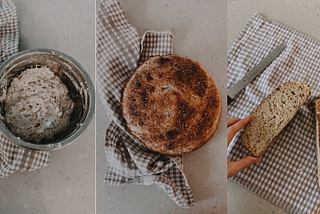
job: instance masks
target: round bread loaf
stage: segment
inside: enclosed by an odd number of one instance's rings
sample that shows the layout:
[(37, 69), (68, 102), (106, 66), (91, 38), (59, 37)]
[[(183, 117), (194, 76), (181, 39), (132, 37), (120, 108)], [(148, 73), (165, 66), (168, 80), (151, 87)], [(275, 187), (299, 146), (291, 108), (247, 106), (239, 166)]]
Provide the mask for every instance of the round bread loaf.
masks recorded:
[(174, 55), (167, 55), (165, 56), (156, 56), (150, 58), (136, 70), (127, 83), (123, 93), (122, 104), (122, 112), (130, 132), (141, 144), (150, 150), (164, 154), (171, 155), (179, 155), (193, 151), (204, 145), (214, 134), (218, 126), (220, 120), (222, 108), (221, 95), (215, 83), (206, 70), (201, 67), (199, 63), (187, 58)]

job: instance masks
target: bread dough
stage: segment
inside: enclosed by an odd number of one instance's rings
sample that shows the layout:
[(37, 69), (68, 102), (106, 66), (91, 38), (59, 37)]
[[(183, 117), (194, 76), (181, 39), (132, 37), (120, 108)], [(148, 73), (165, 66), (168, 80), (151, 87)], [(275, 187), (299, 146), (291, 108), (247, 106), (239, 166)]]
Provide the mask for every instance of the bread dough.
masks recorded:
[(51, 139), (56, 134), (66, 129), (69, 124), (69, 120), (75, 105), (68, 94), (68, 89), (60, 79), (51, 71), (46, 67), (41, 67), (24, 70), (18, 77), (13, 79), (7, 93), (5, 100), (5, 121), (16, 135), (25, 140), (38, 142), (44, 139)]

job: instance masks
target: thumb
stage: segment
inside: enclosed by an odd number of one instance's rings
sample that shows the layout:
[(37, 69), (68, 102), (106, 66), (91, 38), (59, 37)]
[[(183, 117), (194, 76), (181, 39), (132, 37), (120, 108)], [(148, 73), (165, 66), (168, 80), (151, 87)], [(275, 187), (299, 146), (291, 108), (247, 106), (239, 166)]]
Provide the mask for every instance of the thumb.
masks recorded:
[(251, 156), (248, 156), (240, 160), (235, 162), (235, 165), (237, 169), (238, 167), (239, 171), (250, 166), (250, 165), (255, 163), (259, 163), (261, 160), (260, 158), (256, 158)]
[(255, 163), (259, 163), (261, 160), (260, 158), (256, 158), (251, 156), (248, 156), (238, 161), (234, 162), (230, 162), (228, 165), (228, 178), (233, 176), (234, 175), (238, 172), (245, 168), (246, 168)]

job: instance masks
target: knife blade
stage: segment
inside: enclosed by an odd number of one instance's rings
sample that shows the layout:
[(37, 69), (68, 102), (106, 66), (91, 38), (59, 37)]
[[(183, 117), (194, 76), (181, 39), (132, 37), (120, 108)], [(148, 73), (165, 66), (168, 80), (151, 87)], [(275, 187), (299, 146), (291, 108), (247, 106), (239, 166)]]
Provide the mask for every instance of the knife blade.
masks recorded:
[(283, 43), (282, 43), (274, 49), (264, 58), (254, 67), (240, 80), (232, 87), (228, 90), (227, 95), (227, 102), (228, 104), (232, 102), (232, 101), (239, 92), (244, 88), (259, 74), (275, 60), (283, 51), (286, 47), (287, 46)]

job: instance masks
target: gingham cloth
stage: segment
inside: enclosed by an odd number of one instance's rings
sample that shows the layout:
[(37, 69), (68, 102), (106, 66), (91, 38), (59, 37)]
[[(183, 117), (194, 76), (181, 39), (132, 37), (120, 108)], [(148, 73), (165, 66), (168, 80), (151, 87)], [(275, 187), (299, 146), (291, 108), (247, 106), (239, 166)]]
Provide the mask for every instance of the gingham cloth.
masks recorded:
[(150, 56), (157, 55), (164, 55), (173, 53), (172, 42), (172, 35), (168, 32), (158, 32), (148, 31), (140, 38), (136, 28), (131, 25), (126, 18), (119, 3), (113, 0), (100, 1), (97, 17), (97, 29), (96, 33), (97, 45), (97, 90), (106, 111), (112, 121), (106, 131), (105, 152), (107, 163), (105, 178), (105, 184), (120, 186), (134, 184), (150, 185), (154, 183), (163, 189), (178, 206), (187, 207), (193, 206), (194, 202), (192, 191), (182, 171), (182, 161), (181, 156), (171, 157), (152, 152), (146, 149), (133, 139), (128, 132), (124, 120), (121, 115), (121, 97), (126, 83), (137, 67), (137, 65), (141, 63)]
[[(308, 83), (311, 89), (311, 95), (291, 121), (280, 134), (263, 155), (261, 163), (250, 166), (235, 175), (231, 179), (278, 206), (292, 213), (320, 213), (320, 190), (318, 186), (315, 121), (315, 114), (306, 107), (313, 100), (320, 97), (320, 42), (306, 35), (277, 22), (268, 19), (259, 14), (255, 14), (247, 23), (233, 43), (231, 48), (228, 52), (228, 89), (244, 76), (244, 74), (261, 61), (269, 52), (282, 43), (287, 45), (286, 49), (274, 60), (270, 66), (244, 89), (238, 95), (228, 107), (228, 117), (244, 117), (251, 114), (264, 98), (276, 88), (286, 82), (295, 80)], [(251, 154), (242, 146), (242, 132), (239, 132), (234, 138), (228, 149), (228, 158), (233, 162)]]
[[(10, 141), (0, 132), (0, 177), (4, 178), (15, 172), (20, 171), (20, 172), (31, 171), (38, 169), (49, 164), (50, 153), (46, 151), (36, 151), (27, 149), (14, 144)], [(2, 63), (7, 59), (14, 54), (18, 52), (19, 38), (19, 32), (17, 14), (15, 6), (11, 0), (0, 0), (0, 63)]]

